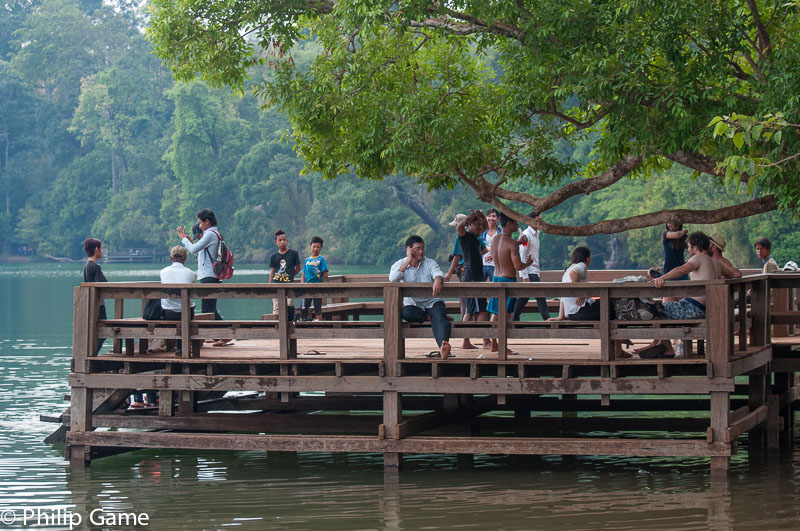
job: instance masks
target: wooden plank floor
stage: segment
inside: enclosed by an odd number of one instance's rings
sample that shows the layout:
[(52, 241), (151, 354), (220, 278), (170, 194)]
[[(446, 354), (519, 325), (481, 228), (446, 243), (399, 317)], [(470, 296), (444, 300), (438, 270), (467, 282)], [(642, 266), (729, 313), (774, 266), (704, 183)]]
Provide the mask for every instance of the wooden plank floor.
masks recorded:
[[(550, 339), (542, 340), (518, 339), (509, 341), (509, 348), (519, 353), (508, 357), (510, 361), (519, 361), (531, 358), (535, 360), (572, 361), (595, 361), (600, 359), (600, 340), (572, 339)], [(298, 359), (361, 359), (378, 360), (383, 358), (383, 339), (343, 339), (339, 338), (317, 339), (301, 339), (297, 341)], [(224, 360), (279, 359), (278, 340), (237, 340), (225, 347), (213, 347), (207, 344), (201, 349), (200, 360)], [(454, 338), (452, 352), (454, 361), (478, 359), (497, 359), (497, 354), (483, 348), (472, 350), (460, 349), (462, 338)], [(407, 358), (425, 358), (425, 354), (437, 349), (435, 340), (410, 338), (405, 341)], [(137, 358), (176, 360), (174, 353), (152, 353), (145, 356), (137, 356)], [(634, 347), (645, 345), (647, 341), (634, 342)], [(471, 341), (476, 345), (481, 345), (481, 339), (476, 338)]]

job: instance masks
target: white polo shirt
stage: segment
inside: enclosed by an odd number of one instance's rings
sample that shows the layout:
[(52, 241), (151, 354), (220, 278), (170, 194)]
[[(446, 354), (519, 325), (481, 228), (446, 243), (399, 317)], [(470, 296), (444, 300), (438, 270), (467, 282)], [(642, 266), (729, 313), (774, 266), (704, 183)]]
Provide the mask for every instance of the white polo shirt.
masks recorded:
[[(160, 271), (161, 284), (189, 284), (194, 283), (196, 277), (196, 273), (188, 268), (183, 264), (179, 262), (175, 262)], [(178, 312), (182, 311), (180, 299), (161, 299), (161, 305), (162, 309)], [(194, 308), (194, 302), (190, 305)]]

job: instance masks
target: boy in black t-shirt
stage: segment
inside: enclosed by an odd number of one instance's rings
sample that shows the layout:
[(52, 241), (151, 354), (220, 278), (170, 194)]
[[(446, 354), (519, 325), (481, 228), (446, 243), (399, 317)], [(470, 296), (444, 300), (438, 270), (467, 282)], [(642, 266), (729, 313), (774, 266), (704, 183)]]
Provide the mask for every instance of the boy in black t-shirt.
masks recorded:
[[(298, 252), (288, 248), (288, 238), (286, 234), (281, 228), (274, 232), (275, 239), (275, 243), (278, 248), (276, 252), (270, 257), (270, 269), (269, 282), (284, 283), (292, 282), (296, 274), (300, 272), (301, 268), (301, 262)], [(273, 313), (278, 313), (278, 299), (273, 299)]]
[[(84, 243), (84, 249), (87, 256), (87, 260), (83, 272), (84, 282), (108, 282), (103, 273), (101, 268), (97, 262), (103, 257), (102, 244), (99, 240), (92, 238), (87, 238)], [(103, 320), (107, 319), (107, 314), (104, 299), (100, 299), (98, 319)], [(105, 340), (104, 338), (97, 338), (96, 351), (92, 354), (97, 354), (102, 346)]]

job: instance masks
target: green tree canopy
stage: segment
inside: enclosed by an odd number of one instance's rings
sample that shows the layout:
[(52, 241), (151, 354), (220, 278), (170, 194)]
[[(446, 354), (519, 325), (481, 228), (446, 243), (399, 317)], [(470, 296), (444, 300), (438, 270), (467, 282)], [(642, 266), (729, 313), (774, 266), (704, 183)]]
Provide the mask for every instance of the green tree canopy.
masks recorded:
[[(189, 80), (197, 73), (212, 84), (243, 88), (253, 64), (264, 63), (275, 69), (275, 77), (258, 88), (265, 101), (285, 109), (293, 122), (295, 140), (308, 168), (330, 178), (347, 172), (373, 180), (403, 173), (432, 188), (466, 185), (482, 200), (549, 233), (579, 235), (619, 232), (663, 223), (675, 212), (691, 223), (714, 223), (783, 208), (796, 212), (800, 190), (796, 171), (777, 165), (758, 172), (725, 172), (723, 166), (741, 143), (716, 142), (708, 123), (716, 116), (738, 113), (753, 115), (779, 111), (794, 117), (800, 80), (800, 20), (797, 3), (754, 0), (622, 0), (615, 2), (497, 0), (460, 0), (444, 3), (425, 0), (283, 0), (215, 2), (211, 0), (154, 0), (150, 35), (157, 51), (180, 79)], [(647, 178), (674, 164), (686, 167), (719, 190), (747, 188), (743, 201), (706, 210), (662, 208), (632, 216), (560, 225), (524, 216), (531, 206), (543, 213), (573, 197), (620, 185), (631, 178)], [(299, 41), (316, 38), (325, 49), (308, 68), (297, 68), (291, 54)], [(594, 156), (586, 163), (557, 156), (559, 145), (577, 143), (592, 137)], [(553, 191), (543, 196), (520, 191), (519, 180), (546, 186)], [(785, 139), (780, 148), (797, 153), (798, 139)]]

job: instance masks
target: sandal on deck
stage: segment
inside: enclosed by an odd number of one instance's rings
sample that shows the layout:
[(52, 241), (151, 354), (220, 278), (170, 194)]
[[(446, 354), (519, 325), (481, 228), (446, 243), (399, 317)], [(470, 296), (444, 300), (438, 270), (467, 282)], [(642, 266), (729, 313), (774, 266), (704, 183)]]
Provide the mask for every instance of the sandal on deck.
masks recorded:
[(305, 352), (304, 355), (310, 355), (317, 356), (326, 355), (326, 353), (325, 352), (321, 352), (317, 350), (313, 349), (312, 349)]
[[(437, 350), (433, 351), (432, 351), (425, 355), (426, 358), (440, 358), (441, 356), (441, 352)], [(446, 359), (454, 358), (456, 357), (454, 354), (450, 353)]]
[(212, 344), (213, 347), (222, 347), (231, 345), (233, 340), (231, 339), (222, 339), (217, 341)]

